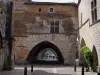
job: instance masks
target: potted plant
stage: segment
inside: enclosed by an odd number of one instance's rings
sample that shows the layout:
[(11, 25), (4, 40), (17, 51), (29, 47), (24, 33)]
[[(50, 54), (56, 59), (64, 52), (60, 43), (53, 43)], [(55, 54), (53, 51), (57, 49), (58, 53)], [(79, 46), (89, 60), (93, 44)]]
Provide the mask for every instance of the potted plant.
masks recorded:
[(89, 50), (88, 46), (83, 46), (81, 49), (82, 53), (83, 51), (84, 57), (84, 58), (87, 70), (86, 68), (86, 70), (89, 71), (89, 67), (93, 66), (92, 65), (92, 53), (90, 49)]

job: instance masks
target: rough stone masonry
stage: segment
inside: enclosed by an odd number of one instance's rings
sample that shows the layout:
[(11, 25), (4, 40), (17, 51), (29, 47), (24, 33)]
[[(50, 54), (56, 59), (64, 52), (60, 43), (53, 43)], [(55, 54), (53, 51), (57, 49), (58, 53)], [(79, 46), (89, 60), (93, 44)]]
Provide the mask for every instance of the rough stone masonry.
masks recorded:
[[(26, 2), (22, 5), (26, 8), (24, 10), (22, 9), (14, 9), (14, 34), (13, 34), (16, 41), (15, 41), (14, 45), (14, 49), (15, 63), (18, 64), (24, 64), (27, 60), (29, 56), (29, 55), (33, 55), (29, 58), (30, 59), (34, 61), (37, 58), (31, 57), (34, 56), (35, 52), (38, 54), (41, 50), (37, 52), (36, 51), (36, 48), (40, 48), (39, 47), (43, 48), (47, 45), (40, 44), (46, 41), (48, 45), (48, 47), (53, 48), (53, 47), (59, 49), (58, 53), (57, 54), (57, 50), (55, 50), (56, 54), (54, 55), (58, 54), (58, 58), (59, 60), (60, 58), (59, 53), (61, 53), (63, 60), (63, 64), (72, 65), (74, 65), (75, 60), (76, 56), (76, 52), (78, 51), (77, 37), (77, 33), (76, 29), (78, 28), (78, 18), (77, 13), (78, 15), (77, 9), (77, 5), (73, 3), (52, 3), (40, 2), (42, 3), (36, 2)], [(56, 25), (57, 22), (58, 24), (58, 29), (56, 29), (54, 33), (53, 31), (52, 33), (52, 25)], [(49, 12), (52, 10), (53, 8), (53, 12)], [(49, 45), (53, 44), (52, 45), (52, 46)], [(52, 24), (53, 23), (55, 24)], [(57, 30), (57, 33), (56, 31)], [(32, 53), (34, 54), (31, 54)]]

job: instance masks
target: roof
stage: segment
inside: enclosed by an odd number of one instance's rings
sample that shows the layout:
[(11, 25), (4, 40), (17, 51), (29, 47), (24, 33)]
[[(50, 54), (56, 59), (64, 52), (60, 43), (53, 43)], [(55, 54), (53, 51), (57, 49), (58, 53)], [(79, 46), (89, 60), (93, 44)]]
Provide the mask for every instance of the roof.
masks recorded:
[(73, 2), (74, 3), (62, 3), (50, 2), (37, 2), (31, 1), (33, 2), (26, 2), (25, 4), (29, 5), (30, 4), (43, 5), (68, 5), (77, 6), (77, 4)]
[(78, 7), (80, 4), (81, 0), (78, 0)]

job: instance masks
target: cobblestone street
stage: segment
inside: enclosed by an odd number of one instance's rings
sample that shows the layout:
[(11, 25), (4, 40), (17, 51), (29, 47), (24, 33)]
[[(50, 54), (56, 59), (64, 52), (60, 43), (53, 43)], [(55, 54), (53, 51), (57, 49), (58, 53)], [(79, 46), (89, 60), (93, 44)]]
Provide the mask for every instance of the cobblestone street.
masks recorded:
[[(32, 69), (34, 69), (33, 73), (31, 73), (31, 68), (29, 67), (26, 69), (28, 70), (27, 75), (81, 75), (81, 68), (78, 67), (77, 70), (77, 72), (74, 72), (74, 68), (72, 67), (67, 67), (63, 66), (57, 67), (52, 67), (40, 66), (36, 66)], [(0, 72), (0, 75), (24, 75), (24, 67), (15, 67), (14, 70), (10, 71), (4, 71)], [(98, 75), (96, 73), (92, 72), (85, 72), (85, 75)]]

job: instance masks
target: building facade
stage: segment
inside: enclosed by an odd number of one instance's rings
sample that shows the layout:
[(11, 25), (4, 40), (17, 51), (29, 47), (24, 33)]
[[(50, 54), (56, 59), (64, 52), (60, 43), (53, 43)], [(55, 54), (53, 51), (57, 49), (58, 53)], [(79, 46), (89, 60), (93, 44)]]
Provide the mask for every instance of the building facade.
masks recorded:
[(14, 11), (14, 33), (13, 35), (15, 40), (16, 40), (14, 45), (15, 61), (16, 64), (23, 64), (27, 62), (28, 63), (47, 63), (49, 64), (53, 62), (54, 63), (59, 64), (74, 65), (74, 64), (76, 57), (76, 53), (78, 52), (77, 37), (77, 33), (76, 29), (78, 28), (78, 17), (77, 8), (77, 4), (71, 3), (59, 3), (41, 2), (31, 2), (25, 1), (24, 5), (25, 9), (17, 9), (17, 7)]
[[(100, 39), (99, 41), (100, 37), (100, 14), (99, 16), (100, 10), (100, 1), (98, 0), (79, 0), (78, 12), (79, 18), (79, 32), (80, 38), (79, 36), (80, 42), (80, 48), (86, 45), (90, 48), (93, 53), (93, 61), (92, 66), (93, 64), (93, 70), (96, 71), (98, 65), (100, 65)], [(82, 63), (82, 59), (80, 57), (80, 63)]]

